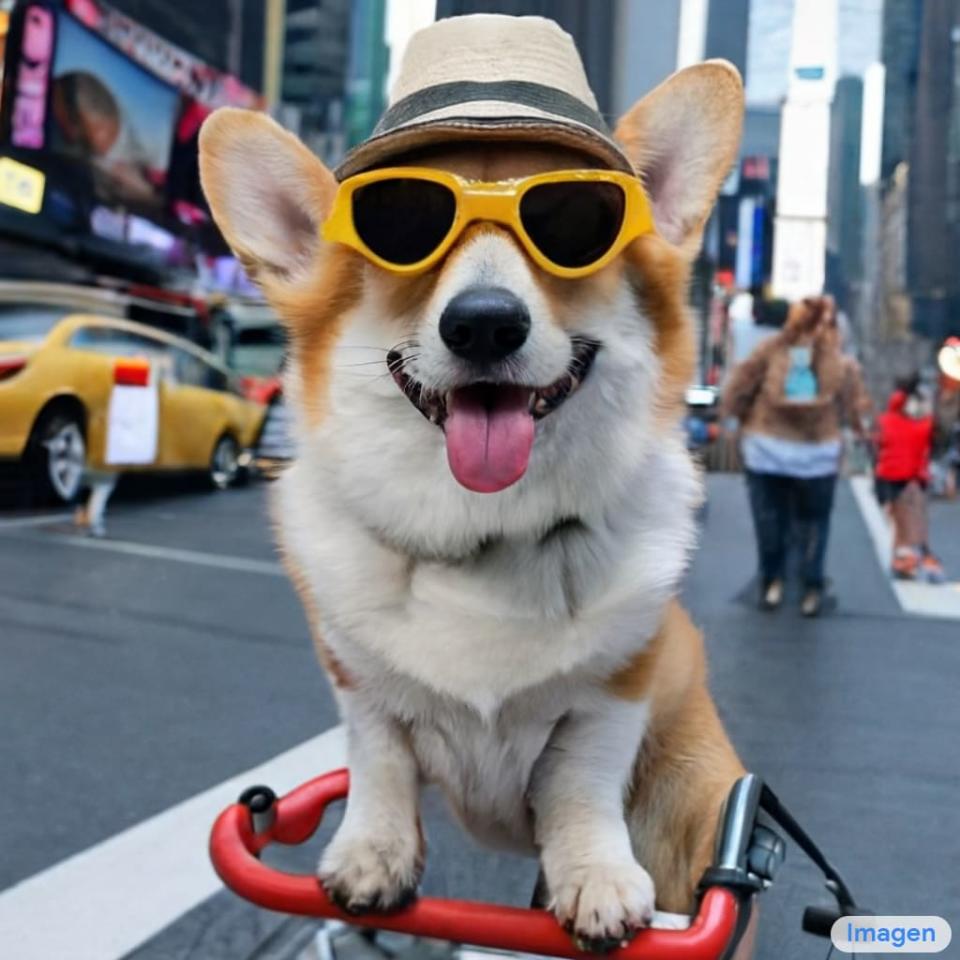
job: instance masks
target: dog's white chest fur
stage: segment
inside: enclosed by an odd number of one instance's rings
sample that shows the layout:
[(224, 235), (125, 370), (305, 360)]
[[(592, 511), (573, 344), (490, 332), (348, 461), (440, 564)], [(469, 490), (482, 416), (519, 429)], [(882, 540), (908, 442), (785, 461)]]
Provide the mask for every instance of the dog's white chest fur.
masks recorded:
[(539, 696), (532, 701), (519, 698), (491, 717), (483, 717), (468, 708), (435, 702), (429, 717), (420, 716), (408, 723), (411, 743), (422, 775), (426, 781), (441, 785), (452, 808), (473, 834), (488, 845), (533, 851), (533, 840), (526, 796), (533, 768), (544, 749), (558, 721), (559, 699), (554, 704)]
[[(391, 675), (416, 681), (424, 690), (467, 706), (488, 719), (512, 696), (573, 673), (603, 677), (651, 637), (685, 562), (690, 526), (685, 500), (695, 494), (696, 483), (686, 457), (668, 449), (648, 462), (649, 473), (639, 474), (629, 496), (615, 506), (616, 519), (599, 514), (587, 522), (558, 520), (544, 531), (510, 534), (481, 540), (473, 550), (449, 559), (411, 556), (386, 542), (346, 509), (324, 467), (306, 454), (280, 483), (283, 542), (307, 578), (321, 614), (324, 639), (350, 674), (376, 685), (387, 711), (395, 704)], [(444, 509), (442, 496), (422, 505), (426, 516)], [(643, 487), (663, 485), (660, 497)]]

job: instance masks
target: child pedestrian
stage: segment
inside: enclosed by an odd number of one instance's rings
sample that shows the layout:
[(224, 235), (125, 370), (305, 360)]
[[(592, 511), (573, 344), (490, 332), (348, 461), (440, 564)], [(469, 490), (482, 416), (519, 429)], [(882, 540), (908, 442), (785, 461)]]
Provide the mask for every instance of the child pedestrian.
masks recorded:
[(940, 584), (945, 580), (942, 565), (930, 550), (926, 493), (930, 475), (930, 461), (934, 432), (933, 399), (930, 390), (915, 375), (900, 382), (889, 400), (887, 410), (878, 417), (876, 434), (877, 456), (875, 471), (875, 489), (878, 500), (887, 510), (893, 522), (894, 532), (894, 550), (891, 564), (893, 576), (900, 579), (923, 579)]

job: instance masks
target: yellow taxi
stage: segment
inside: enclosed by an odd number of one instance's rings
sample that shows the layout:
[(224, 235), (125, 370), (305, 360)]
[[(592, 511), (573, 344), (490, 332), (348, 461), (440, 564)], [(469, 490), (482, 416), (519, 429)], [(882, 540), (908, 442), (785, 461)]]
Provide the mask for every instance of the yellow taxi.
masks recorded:
[[(17, 461), (25, 468), (32, 490), (42, 498), (70, 502), (80, 493), (89, 470), (204, 470), (216, 488), (226, 488), (236, 479), (260, 431), (266, 408), (243, 397), (236, 376), (213, 356), (188, 341), (143, 324), (42, 303), (0, 303), (0, 460)], [(145, 371), (142, 386), (152, 392), (150, 413), (151, 453), (133, 466), (111, 458), (111, 421), (117, 404), (118, 370), (134, 361)]]

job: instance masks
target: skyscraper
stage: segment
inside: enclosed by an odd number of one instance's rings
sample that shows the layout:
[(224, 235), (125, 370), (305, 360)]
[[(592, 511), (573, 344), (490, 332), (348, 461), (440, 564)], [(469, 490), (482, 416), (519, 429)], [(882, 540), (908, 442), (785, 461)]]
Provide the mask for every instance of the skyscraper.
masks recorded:
[(572, 35), (583, 60), (589, 82), (598, 102), (601, 113), (608, 115), (612, 112), (611, 94), (614, 3), (599, 3), (588, 0), (437, 0), (436, 18), (479, 13), (499, 13), (517, 16), (536, 15), (553, 19)]
[(923, 0), (885, 0), (883, 10), (882, 45), (881, 58), (885, 68), (884, 112), (881, 169), (881, 177), (885, 179), (891, 177), (898, 163), (907, 160), (909, 144), (912, 140), (921, 24), (923, 13)]
[(843, 309), (850, 309), (849, 285), (859, 278), (861, 265), (863, 201), (860, 180), (861, 138), (863, 98), (863, 82), (859, 77), (845, 76), (837, 81), (831, 110), (828, 182), (827, 258), (825, 288), (833, 294)]
[(751, 0), (713, 0), (708, 7), (705, 42), (705, 56), (709, 58), (720, 58), (728, 60), (736, 66), (742, 76), (746, 77)]
[(681, 14), (681, 4), (673, 0), (650, 0), (640, 5), (627, 0), (615, 0), (615, 16), (611, 63), (612, 77), (612, 100), (611, 111), (614, 116), (622, 115), (635, 102), (677, 69)]
[(381, 0), (354, 0), (351, 8), (350, 45), (346, 83), (346, 147), (352, 147), (367, 137), (377, 122), (385, 106), (385, 89), (389, 50), (385, 42), (385, 3)]
[(955, 180), (960, 171), (957, 138), (960, 110), (960, 0), (925, 0), (921, 29), (912, 138), (909, 142), (907, 280), (913, 303), (913, 326), (917, 332), (937, 339), (960, 327), (960, 211)]
[(387, 53), (384, 37), (384, 0), (286, 0), (287, 12), (282, 91), (282, 101), (299, 109), (300, 133), (311, 148), (328, 162), (336, 163), (351, 145), (368, 135), (383, 108)]
[(826, 246), (827, 184), (830, 128), (830, 108), (836, 76), (837, 52), (837, 6), (835, 0), (797, 0), (793, 24), (788, 94), (782, 113), (777, 194), (777, 213), (774, 243), (773, 285), (775, 295), (792, 300), (818, 293), (823, 289)]

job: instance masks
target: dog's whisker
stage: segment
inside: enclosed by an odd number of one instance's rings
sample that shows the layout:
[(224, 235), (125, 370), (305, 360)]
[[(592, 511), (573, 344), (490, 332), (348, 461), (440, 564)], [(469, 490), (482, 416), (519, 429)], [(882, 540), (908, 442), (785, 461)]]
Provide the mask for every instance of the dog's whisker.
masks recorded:
[(377, 360), (365, 361), (361, 361), (353, 363), (341, 364), (336, 364), (336, 369), (341, 370), (369, 366), (380, 366), (384, 364), (384, 362), (381, 358)]

